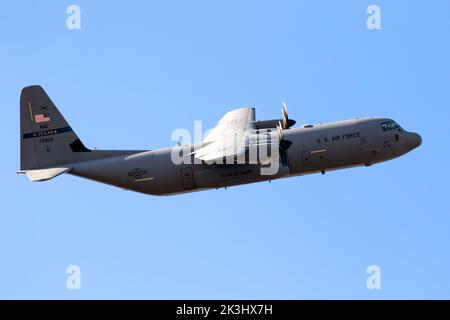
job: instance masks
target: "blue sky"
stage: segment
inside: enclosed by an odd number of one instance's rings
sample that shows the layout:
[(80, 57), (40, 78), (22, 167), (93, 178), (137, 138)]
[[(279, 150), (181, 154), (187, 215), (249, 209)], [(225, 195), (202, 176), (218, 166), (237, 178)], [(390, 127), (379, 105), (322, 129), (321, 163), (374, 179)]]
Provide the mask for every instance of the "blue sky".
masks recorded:
[[(347, 299), (450, 298), (450, 220), (449, 189), (450, 89), (449, 1), (249, 1), (11, 1), (0, 4), (0, 89), (3, 111), (1, 172), (2, 178), (0, 225), (0, 298), (30, 298), (89, 299), (93, 298), (182, 299), (248, 298), (261, 299)], [(421, 133), (424, 145), (401, 158), (367, 168), (358, 168), (302, 177), (170, 197), (149, 197), (66, 175), (45, 183), (31, 183), (15, 173), (19, 168), (19, 90), (32, 83), (43, 86), (87, 147), (103, 149), (153, 149), (175, 144), (169, 138), (174, 128), (193, 129), (193, 120), (201, 120), (210, 128), (226, 111), (239, 106), (255, 106), (258, 119), (279, 117), (282, 99), (286, 99), (291, 116), (300, 124), (332, 121), (365, 116), (385, 116), (395, 119), (407, 130)], [(369, 31), (366, 26), (366, 8), (373, 3), (381, 7), (382, 30)], [(73, 3), (81, 7), (81, 30), (66, 29), (66, 7)], [(81, 266), (81, 290), (66, 289), (66, 268), (70, 265)], [(381, 267), (382, 290), (368, 290), (366, 268), (374, 264)]]

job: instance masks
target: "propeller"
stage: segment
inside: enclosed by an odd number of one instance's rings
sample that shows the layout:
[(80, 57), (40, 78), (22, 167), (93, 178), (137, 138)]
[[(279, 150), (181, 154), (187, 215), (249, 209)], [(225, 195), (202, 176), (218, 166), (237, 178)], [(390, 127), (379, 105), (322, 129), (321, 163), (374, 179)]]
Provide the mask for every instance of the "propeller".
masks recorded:
[(287, 151), (290, 147), (292, 144), (292, 142), (288, 140), (285, 140), (284, 135), (283, 128), (283, 124), (280, 120), (279, 122), (276, 126), (278, 134), (279, 142), (279, 155), (283, 166), (289, 166), (289, 161)]
[(291, 119), (289, 119), (288, 115), (287, 106), (285, 102), (283, 100), (282, 105), (282, 119), (281, 126), (283, 130), (286, 129), (288, 129), (294, 125), (295, 125), (296, 121)]

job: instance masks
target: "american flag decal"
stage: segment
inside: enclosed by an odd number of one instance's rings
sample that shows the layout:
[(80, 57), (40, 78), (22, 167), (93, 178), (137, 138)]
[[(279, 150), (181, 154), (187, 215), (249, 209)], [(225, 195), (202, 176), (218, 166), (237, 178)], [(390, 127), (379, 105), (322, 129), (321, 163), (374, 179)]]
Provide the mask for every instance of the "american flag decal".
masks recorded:
[(35, 123), (42, 123), (49, 122), (51, 120), (49, 116), (44, 114), (36, 114), (38, 115), (34, 115), (34, 119)]

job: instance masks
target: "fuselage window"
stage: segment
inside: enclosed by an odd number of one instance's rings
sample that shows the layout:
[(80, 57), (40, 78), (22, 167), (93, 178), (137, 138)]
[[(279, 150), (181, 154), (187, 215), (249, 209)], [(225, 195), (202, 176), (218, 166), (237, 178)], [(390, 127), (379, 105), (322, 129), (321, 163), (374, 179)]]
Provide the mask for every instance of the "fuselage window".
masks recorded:
[(397, 134), (395, 134), (395, 140), (398, 141), (399, 141), (399, 135)]

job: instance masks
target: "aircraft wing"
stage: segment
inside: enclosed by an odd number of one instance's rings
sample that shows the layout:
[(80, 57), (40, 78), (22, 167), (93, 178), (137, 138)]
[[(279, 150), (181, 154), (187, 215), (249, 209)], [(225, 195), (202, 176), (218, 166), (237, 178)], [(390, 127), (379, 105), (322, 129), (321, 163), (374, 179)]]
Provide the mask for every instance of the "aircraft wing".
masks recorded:
[(246, 149), (246, 132), (255, 127), (255, 108), (239, 108), (231, 111), (225, 114), (209, 134), (205, 138), (202, 142), (202, 147), (198, 149), (194, 152), (196, 158), (205, 161), (211, 161), (220, 160), (224, 158), (238, 157), (245, 153)]

